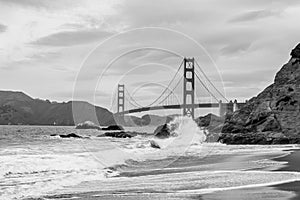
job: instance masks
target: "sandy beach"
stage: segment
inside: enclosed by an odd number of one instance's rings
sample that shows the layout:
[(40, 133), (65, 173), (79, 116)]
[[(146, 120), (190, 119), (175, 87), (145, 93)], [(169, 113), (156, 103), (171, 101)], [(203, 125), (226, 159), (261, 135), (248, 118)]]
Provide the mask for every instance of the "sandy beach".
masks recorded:
[[(202, 195), (201, 199), (206, 200), (251, 200), (259, 199), (259, 197), (264, 196), (266, 197), (263, 199), (282, 200), (300, 200), (300, 181), (295, 181), (297, 182), (293, 182), (282, 184), (266, 187), (258, 187), (243, 189), (238, 189), (213, 193), (205, 195)], [(287, 162), (287, 164), (283, 167), (279, 169), (273, 171), (290, 171), (299, 172), (300, 170), (299, 166), (300, 156), (300, 150), (295, 150), (289, 155), (278, 158), (273, 159), (274, 161)]]
[[(148, 168), (156, 166), (156, 161), (136, 163), (134, 168), (122, 168), (123, 173), (114, 179), (82, 183), (74, 187), (67, 188), (63, 191), (57, 191), (57, 194), (43, 196), (42, 199), (60, 199), (97, 200), (116, 200), (161, 199), (178, 200), (187, 199), (210, 200), (255, 200), (259, 199), (264, 200), (294, 200), (298, 198), (296, 195), (299, 190), (300, 182), (288, 182), (293, 179), (290, 171), (297, 171), (297, 162), (300, 151), (295, 151), (284, 157), (285, 151), (290, 152), (288, 145), (280, 152), (265, 152), (275, 148), (283, 148), (278, 146), (256, 146), (255, 148), (262, 148), (262, 153), (252, 153), (253, 146), (223, 146), (224, 150), (231, 151), (238, 148), (239, 153), (231, 154), (212, 155), (201, 160), (196, 157), (182, 157), (167, 168), (156, 170)], [(177, 178), (180, 183), (177, 190), (175, 185)], [(158, 160), (157, 162), (163, 162), (166, 160)], [(280, 164), (279, 161), (283, 163), (288, 162), (288, 164)], [(255, 163), (259, 163), (256, 168)], [(248, 168), (250, 163), (252, 168)], [(146, 167), (143, 171), (142, 166)], [(234, 169), (241, 169), (236, 171)], [(164, 189), (159, 187), (166, 187)]]
[[(276, 159), (276, 160), (281, 161), (286, 161), (289, 163), (283, 168), (278, 170), (285, 171), (294, 171), (299, 172), (300, 170), (299, 162), (300, 160), (300, 151), (298, 150), (297, 152), (297, 150), (295, 151), (289, 155), (281, 158)], [(300, 198), (300, 182), (299, 181), (295, 182), (285, 184), (282, 184), (275, 187), (283, 191), (295, 192), (296, 196), (290, 199), (293, 200), (299, 200)]]

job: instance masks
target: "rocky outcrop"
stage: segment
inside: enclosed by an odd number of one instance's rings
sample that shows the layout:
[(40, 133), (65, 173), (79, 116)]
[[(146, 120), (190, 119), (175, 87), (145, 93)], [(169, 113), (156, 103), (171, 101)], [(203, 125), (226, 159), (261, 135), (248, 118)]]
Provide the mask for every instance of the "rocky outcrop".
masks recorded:
[(223, 134), (219, 137), (218, 141), (222, 143), (230, 144), (234, 145), (245, 144), (251, 144), (262, 145), (269, 144), (267, 145), (284, 144), (299, 144), (300, 142), (300, 138), (298, 137), (289, 137), (281, 133), (266, 132), (262, 133), (261, 132), (259, 133), (241, 133), (227, 134)]
[(200, 117), (195, 120), (198, 126), (201, 127), (215, 127), (216, 125), (223, 124), (224, 122), (224, 118), (222, 118), (213, 114), (210, 113), (210, 114), (205, 115)]
[(118, 125), (111, 125), (105, 128), (102, 128), (102, 130), (124, 130), (124, 128), (122, 126)]
[(292, 59), (300, 59), (300, 43), (292, 50), (290, 56), (291, 54)]
[(107, 132), (102, 135), (96, 136), (99, 137), (108, 137), (123, 138), (131, 138), (137, 135), (139, 133), (135, 132), (129, 132), (122, 131), (118, 132)]
[(101, 130), (101, 128), (93, 123), (94, 122), (89, 121), (85, 121), (85, 122), (79, 124), (74, 128), (79, 129), (94, 129)]
[[(222, 135), (220, 140), (225, 143), (254, 144), (258, 143), (263, 144), (288, 143), (298, 143), (300, 135), (300, 61), (299, 63), (300, 55), (300, 44), (292, 50), (291, 55), (292, 57), (289, 62), (282, 67), (275, 77), (274, 83), (268, 87), (256, 97), (252, 98), (243, 108), (233, 114), (230, 118), (226, 120), (224, 125), (222, 128)], [(271, 134), (278, 133), (282, 134), (280, 138), (274, 139)]]
[(171, 134), (171, 130), (169, 128), (167, 124), (163, 124), (165, 125), (162, 125), (156, 128), (156, 130), (154, 132), (154, 136), (161, 139), (169, 138)]
[(78, 135), (74, 133), (69, 133), (71, 134), (64, 135), (60, 134), (62, 135), (54, 134), (49, 135), (51, 136), (59, 136), (61, 138), (83, 138), (83, 137)]

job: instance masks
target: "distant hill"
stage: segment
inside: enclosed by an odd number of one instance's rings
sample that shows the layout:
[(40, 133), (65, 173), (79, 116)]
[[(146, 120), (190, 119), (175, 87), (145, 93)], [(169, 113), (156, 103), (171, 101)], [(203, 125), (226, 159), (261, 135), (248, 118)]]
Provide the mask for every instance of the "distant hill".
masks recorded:
[[(82, 110), (88, 112), (95, 109), (96, 115), (98, 119), (98, 124), (105, 126), (115, 124), (114, 118), (112, 113), (106, 109), (101, 107), (95, 106), (86, 102), (78, 101), (74, 102), (70, 101), (66, 103), (62, 103), (52, 102), (48, 100), (33, 99), (33, 98), (27, 95), (22, 92), (6, 91), (0, 91), (0, 124), (17, 124), (40, 125), (75, 125), (73, 119), (72, 104), (76, 104)], [(82, 118), (81, 122), (91, 119), (86, 118)]]
[(155, 115), (151, 115), (147, 114), (140, 117), (129, 115), (125, 115), (124, 119), (122, 118), (116, 118), (118, 122), (118, 124), (120, 124), (124, 126), (155, 126), (162, 125), (169, 122), (174, 119), (177, 115), (163, 116)]

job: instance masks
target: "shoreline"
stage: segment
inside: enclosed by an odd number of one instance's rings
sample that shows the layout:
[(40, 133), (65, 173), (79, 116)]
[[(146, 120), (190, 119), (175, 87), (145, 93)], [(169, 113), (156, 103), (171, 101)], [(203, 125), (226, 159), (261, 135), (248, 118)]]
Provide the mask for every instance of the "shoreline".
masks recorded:
[[(213, 193), (201, 195), (201, 200), (217, 200), (221, 199), (230, 200), (239, 200), (251, 198), (252, 200), (253, 195), (256, 195), (260, 193), (267, 193), (273, 195), (272, 199), (285, 200), (300, 200), (300, 181), (294, 181), (292, 182), (284, 183), (267, 186), (248, 188), (214, 192)], [(300, 160), (300, 149), (295, 149), (293, 150), (287, 150), (291, 152), (286, 155), (270, 159), (270, 160), (282, 162), (287, 162), (283, 167), (269, 171), (286, 172), (288, 171), (293, 172), (300, 172), (299, 162)], [(280, 197), (277, 197), (281, 195), (287, 195)], [(273, 194), (279, 195), (277, 196)]]
[[(294, 150), (292, 153), (286, 156), (279, 158), (273, 160), (278, 161), (284, 161), (289, 162), (282, 168), (275, 171), (287, 171), (300, 172), (299, 162), (300, 160), (300, 150)], [(297, 195), (295, 197), (290, 199), (291, 200), (299, 200), (300, 198), (300, 181), (294, 181), (296, 182), (284, 183), (286, 184), (275, 185), (274, 187), (280, 190), (285, 191), (293, 192)]]
[[(217, 200), (222, 199), (229, 200), (252, 200), (261, 199), (284, 200), (293, 200), (300, 199), (300, 180), (295, 182), (275, 182), (271, 185), (256, 185), (258, 186), (240, 188), (225, 190), (221, 190), (209, 193), (200, 194), (196, 195), (199, 200)], [(74, 192), (59, 193), (50, 195), (42, 196), (43, 198), (70, 199), (74, 198), (95, 200), (101, 199), (105, 199), (109, 200), (114, 199), (124, 199), (124, 197), (131, 199), (145, 199), (151, 196), (155, 196), (159, 197), (163, 196), (169, 199), (174, 199), (166, 193), (164, 194), (158, 194), (151, 190), (145, 197), (141, 192), (139, 196), (136, 192), (132, 194), (130, 192), (122, 194), (117, 192), (118, 193), (111, 193), (113, 194), (103, 193), (96, 190), (95, 191), (72, 193)], [(285, 164), (280, 166), (281, 168), (267, 169), (263, 168), (263, 171), (275, 172), (286, 171), (295, 171), (299, 172), (299, 169), (297, 167), (297, 163), (300, 159), (300, 150), (296, 149), (286, 149), (286, 154), (282, 156), (272, 157), (268, 157), (260, 156), (259, 160), (260, 159), (267, 159), (269, 160), (286, 162)], [(242, 155), (230, 157), (222, 158), (226, 160), (233, 158), (232, 162), (233, 161), (238, 160), (236, 164), (240, 162), (240, 157), (249, 161), (249, 157), (245, 157), (245, 154), (240, 154)], [(183, 194), (184, 199), (191, 199), (195, 198), (195, 194), (191, 191), (190, 195), (188, 192)], [(211, 163), (215, 163), (221, 158), (211, 158)], [(174, 200), (179, 198), (175, 192)], [(164, 174), (162, 171), (157, 174)], [(197, 166), (201, 163), (196, 162)], [(166, 170), (169, 173), (173, 171)], [(178, 195), (182, 195), (183, 193), (178, 193)], [(257, 198), (253, 198), (254, 195)], [(221, 161), (220, 161), (222, 163), (226, 163)]]

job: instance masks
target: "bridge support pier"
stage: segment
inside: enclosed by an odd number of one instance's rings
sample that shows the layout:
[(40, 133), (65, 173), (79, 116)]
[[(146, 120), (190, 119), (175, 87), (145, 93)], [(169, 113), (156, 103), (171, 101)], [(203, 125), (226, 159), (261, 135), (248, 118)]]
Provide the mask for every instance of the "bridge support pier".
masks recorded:
[(233, 105), (233, 112), (240, 110), (239, 109), (238, 104), (236, 99), (235, 98)]
[(226, 113), (233, 113), (234, 109), (234, 102), (233, 104), (232, 99), (227, 105)]
[[(224, 117), (226, 114), (234, 112), (234, 104), (231, 100), (229, 103), (222, 103), (221, 99), (219, 102), (219, 115), (220, 117)], [(237, 102), (236, 105), (237, 107)]]
[[(194, 120), (194, 93), (195, 85), (194, 62), (194, 58), (184, 58), (184, 72), (183, 99), (183, 115), (185, 116), (192, 117)], [(191, 106), (186, 106), (189, 104)]]
[(220, 100), (219, 103), (219, 117), (223, 117), (225, 115), (226, 111), (226, 105), (222, 103), (222, 100)]

